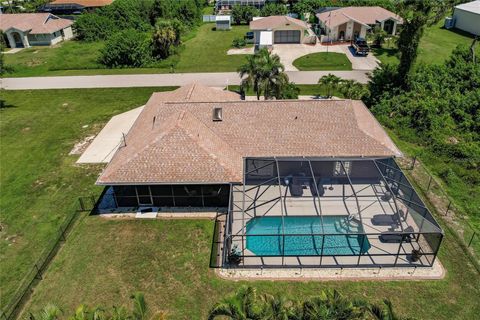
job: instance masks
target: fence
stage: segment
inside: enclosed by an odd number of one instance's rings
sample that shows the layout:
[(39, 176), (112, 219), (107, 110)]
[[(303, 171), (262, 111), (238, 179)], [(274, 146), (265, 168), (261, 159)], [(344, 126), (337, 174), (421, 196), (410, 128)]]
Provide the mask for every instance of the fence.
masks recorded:
[(452, 229), (455, 231), (477, 263), (477, 269), (480, 262), (480, 236), (479, 231), (466, 220), (468, 217), (463, 210), (456, 205), (446, 192), (441, 184), (416, 157), (412, 158), (406, 157), (401, 159), (397, 159), (398, 164), (409, 173), (409, 176), (413, 178), (417, 186), (434, 207), (438, 213), (448, 225)]
[(78, 208), (73, 212), (67, 216), (52, 239), (41, 253), (39, 258), (32, 266), (29, 272), (23, 278), (13, 296), (13, 297), (3, 310), (0, 310), (0, 320), (6, 320), (15, 319), (32, 292), (37, 283), (40, 281), (49, 264), (52, 260), (71, 231), (73, 226), (78, 218), (81, 212), (91, 211), (95, 208), (96, 200), (94, 196), (78, 197)]
[(203, 15), (202, 20), (204, 22), (216, 22), (216, 16), (214, 15)]

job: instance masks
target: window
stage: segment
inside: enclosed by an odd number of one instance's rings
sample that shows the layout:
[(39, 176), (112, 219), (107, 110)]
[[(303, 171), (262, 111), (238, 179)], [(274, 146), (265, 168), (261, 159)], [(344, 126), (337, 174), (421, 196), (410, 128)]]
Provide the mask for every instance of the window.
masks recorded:
[(351, 173), (351, 164), (353, 164), (349, 161), (343, 162), (343, 166), (342, 168), (342, 164), (340, 161), (338, 161), (336, 162), (335, 163), (333, 175), (334, 173), (334, 176), (346, 176), (347, 174), (350, 175)]

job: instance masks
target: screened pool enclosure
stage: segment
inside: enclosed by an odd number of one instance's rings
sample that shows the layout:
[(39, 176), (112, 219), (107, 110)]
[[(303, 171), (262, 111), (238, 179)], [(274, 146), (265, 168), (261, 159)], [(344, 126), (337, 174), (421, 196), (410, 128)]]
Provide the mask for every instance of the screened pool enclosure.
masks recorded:
[(434, 262), (443, 237), (442, 230), (392, 157), (381, 159), (350, 158), (247, 158), (244, 162), (244, 180), (242, 185), (232, 185), (229, 211), (225, 219), (222, 249), (222, 263), (224, 267), (391, 267), (431, 266)]

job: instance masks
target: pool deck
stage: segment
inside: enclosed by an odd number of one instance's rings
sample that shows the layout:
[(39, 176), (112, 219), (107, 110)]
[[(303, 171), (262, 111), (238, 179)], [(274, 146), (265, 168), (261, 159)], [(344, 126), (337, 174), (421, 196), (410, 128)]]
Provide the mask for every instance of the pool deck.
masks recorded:
[[(319, 266), (323, 267), (356, 266), (364, 266), (373, 267), (390, 265), (417, 266), (425, 267), (430, 265), (434, 255), (423, 255), (419, 260), (414, 262), (410, 260), (412, 249), (430, 248), (423, 236), (419, 236), (415, 241), (399, 243), (385, 243), (380, 241), (379, 236), (381, 232), (401, 231), (409, 227), (413, 228), (416, 233), (428, 226), (428, 221), (421, 221), (422, 226), (417, 225), (419, 218), (404, 205), (401, 201), (390, 199), (385, 199), (384, 195), (387, 190), (383, 182), (376, 184), (357, 184), (353, 185), (356, 197), (350, 185), (333, 185), (325, 187), (325, 193), (321, 198), (313, 197), (308, 187), (304, 188), (302, 197), (291, 197), (286, 186), (260, 186), (247, 191), (244, 196), (240, 191), (244, 187), (236, 187), (239, 192), (234, 192), (234, 208), (231, 225), (233, 237), (232, 244), (237, 246), (245, 256), (242, 262), (241, 268), (256, 267), (274, 268), (276, 266), (300, 267)], [(249, 251), (246, 245), (246, 225), (250, 219), (266, 216), (282, 216), (318, 216), (320, 220), (322, 216), (352, 216), (363, 227), (371, 246), (366, 254), (359, 256), (310, 256), (260, 257)], [(398, 209), (401, 214), (400, 224), (382, 225), (375, 225), (371, 219), (376, 215), (393, 215)], [(246, 186), (246, 191), (251, 186)]]

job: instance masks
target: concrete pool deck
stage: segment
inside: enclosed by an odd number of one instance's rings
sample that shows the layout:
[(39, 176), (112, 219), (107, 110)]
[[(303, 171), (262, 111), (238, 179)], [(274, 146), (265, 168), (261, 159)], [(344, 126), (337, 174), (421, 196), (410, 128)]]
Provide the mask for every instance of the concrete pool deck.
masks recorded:
[(440, 261), (437, 258), (432, 267), (416, 267), (368, 268), (263, 268), (265, 269), (257, 268), (221, 268), (216, 270), (216, 274), (221, 278), (231, 280), (255, 280), (314, 281), (351, 281), (374, 280), (384, 281), (399, 280), (435, 280), (442, 279), (446, 276), (446, 271)]

